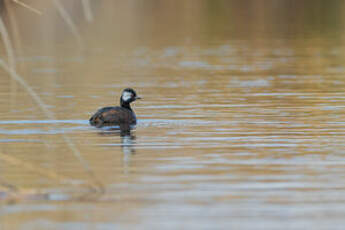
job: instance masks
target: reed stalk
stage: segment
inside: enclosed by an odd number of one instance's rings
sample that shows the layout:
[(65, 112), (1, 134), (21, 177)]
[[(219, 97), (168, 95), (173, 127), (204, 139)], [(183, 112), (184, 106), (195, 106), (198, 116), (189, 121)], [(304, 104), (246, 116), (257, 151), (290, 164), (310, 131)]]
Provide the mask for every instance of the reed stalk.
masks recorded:
[(59, 0), (52, 0), (53, 3), (57, 9), (60, 15), (65, 22), (69, 28), (71, 32), (75, 38), (80, 48), (83, 48), (83, 42), (77, 27), (68, 13), (60, 2)]
[(42, 13), (42, 12), (26, 4), (21, 1), (17, 0), (12, 0), (12, 1), (21, 6), (37, 14), (41, 15)]
[(82, 4), (84, 12), (85, 17), (88, 22), (92, 22), (93, 20), (93, 16), (90, 5), (90, 1), (88, 0), (81, 0), (82, 2)]
[[(32, 98), (35, 102), (49, 119), (56, 120), (55, 115), (48, 109), (46, 105), (40, 97), (32, 88), (16, 71), (15, 61), (14, 54), (11, 42), (6, 28), (1, 16), (0, 17), (0, 33), (4, 43), (8, 58), (8, 65), (5, 61), (0, 59), (0, 65), (9, 75), (13, 79), (21, 85), (27, 92)], [(78, 159), (83, 168), (93, 181), (93, 186), (91, 185), (94, 191), (99, 192), (104, 192), (104, 187), (100, 181), (96, 177), (93, 171), (86, 160), (82, 156), (79, 150), (66, 134), (62, 134), (62, 138), (72, 152), (74, 156)], [(2, 153), (1, 158), (16, 164), (21, 162), (17, 159), (5, 157)], [(27, 166), (33, 170), (38, 167), (33, 167)], [(53, 1), (58, 3), (56, 4), (59, 6), (60, 3), (56, 0)], [(46, 171), (50, 177), (55, 177), (50, 174)], [(73, 24), (69, 24), (73, 27), (74, 29)], [(60, 10), (64, 8), (59, 7)]]

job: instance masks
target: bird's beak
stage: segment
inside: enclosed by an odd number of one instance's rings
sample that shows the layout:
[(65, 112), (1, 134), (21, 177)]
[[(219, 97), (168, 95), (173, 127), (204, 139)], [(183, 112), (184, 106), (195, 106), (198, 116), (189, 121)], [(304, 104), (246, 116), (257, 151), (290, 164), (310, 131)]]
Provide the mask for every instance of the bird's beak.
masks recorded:
[(134, 98), (137, 100), (138, 99), (142, 99), (142, 98), (138, 96)]

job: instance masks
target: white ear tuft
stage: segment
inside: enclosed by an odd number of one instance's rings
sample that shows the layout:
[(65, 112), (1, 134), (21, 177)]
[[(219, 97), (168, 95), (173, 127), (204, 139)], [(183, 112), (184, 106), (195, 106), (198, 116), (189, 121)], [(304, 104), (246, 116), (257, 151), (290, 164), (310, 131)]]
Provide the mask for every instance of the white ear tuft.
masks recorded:
[(122, 99), (125, 101), (127, 101), (131, 99), (133, 95), (132, 94), (131, 92), (125, 91), (124, 91), (122, 95)]

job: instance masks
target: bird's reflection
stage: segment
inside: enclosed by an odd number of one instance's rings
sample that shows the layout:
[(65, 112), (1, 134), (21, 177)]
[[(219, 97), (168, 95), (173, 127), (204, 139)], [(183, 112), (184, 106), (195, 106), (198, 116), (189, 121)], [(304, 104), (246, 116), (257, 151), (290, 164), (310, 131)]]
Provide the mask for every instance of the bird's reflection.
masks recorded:
[(132, 155), (136, 154), (135, 153), (135, 149), (133, 147), (135, 136), (133, 135), (124, 135), (126, 136), (121, 136), (122, 145), (123, 157), (124, 173), (127, 174), (128, 174)]
[(134, 133), (132, 132), (132, 128), (128, 129), (124, 129), (117, 127), (108, 127), (108, 128), (101, 130), (103, 131), (98, 133), (101, 135), (108, 136), (120, 136), (121, 140), (121, 146), (120, 144), (123, 154), (123, 169), (125, 174), (129, 173), (130, 164), (132, 155), (134, 155), (135, 151), (134, 146), (136, 137)]

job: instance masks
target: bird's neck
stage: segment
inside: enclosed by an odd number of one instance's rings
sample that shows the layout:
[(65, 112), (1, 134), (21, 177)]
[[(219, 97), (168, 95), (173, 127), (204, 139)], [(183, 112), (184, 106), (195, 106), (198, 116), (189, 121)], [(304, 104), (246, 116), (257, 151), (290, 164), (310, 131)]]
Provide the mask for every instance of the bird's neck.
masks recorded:
[(130, 103), (128, 102), (126, 102), (121, 99), (120, 102), (121, 107), (128, 109), (132, 111), (131, 106), (130, 108)]

